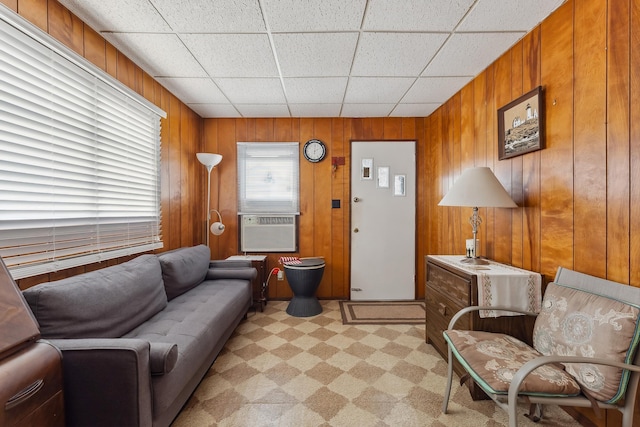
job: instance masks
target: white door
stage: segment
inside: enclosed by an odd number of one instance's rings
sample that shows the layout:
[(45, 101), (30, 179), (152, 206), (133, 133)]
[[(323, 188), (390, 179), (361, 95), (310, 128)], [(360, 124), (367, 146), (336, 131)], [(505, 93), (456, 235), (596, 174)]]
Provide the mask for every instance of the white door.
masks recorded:
[(415, 300), (415, 182), (415, 141), (353, 141), (351, 149), (352, 153), (351, 174), (351, 281), (351, 290), (350, 295), (352, 300)]

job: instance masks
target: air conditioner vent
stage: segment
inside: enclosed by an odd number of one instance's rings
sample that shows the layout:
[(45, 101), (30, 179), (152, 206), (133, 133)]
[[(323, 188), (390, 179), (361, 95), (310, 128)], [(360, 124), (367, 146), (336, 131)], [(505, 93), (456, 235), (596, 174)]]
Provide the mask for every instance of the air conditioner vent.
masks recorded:
[(240, 250), (243, 252), (297, 252), (296, 215), (240, 215)]
[(259, 225), (291, 225), (289, 226), (295, 225), (295, 217), (291, 215), (289, 216), (258, 216), (257, 219)]

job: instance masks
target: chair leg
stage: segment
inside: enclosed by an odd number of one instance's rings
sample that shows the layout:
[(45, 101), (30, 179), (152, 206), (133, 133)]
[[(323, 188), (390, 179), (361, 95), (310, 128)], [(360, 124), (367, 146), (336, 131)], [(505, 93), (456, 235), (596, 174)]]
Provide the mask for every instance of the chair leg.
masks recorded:
[(534, 422), (539, 422), (543, 417), (543, 413), (544, 407), (541, 403), (530, 404), (530, 409), (528, 414), (525, 414), (525, 416)]
[(622, 422), (621, 426), (624, 427), (633, 427), (634, 410), (634, 405), (630, 405), (628, 408), (626, 404), (623, 410), (621, 410), (622, 414)]
[(510, 395), (508, 401), (508, 406), (507, 410), (509, 421), (509, 427), (517, 427), (518, 425), (517, 412), (517, 394), (513, 399)]
[(452, 386), (453, 374), (453, 358), (451, 349), (448, 345), (448, 376), (446, 388), (444, 392), (444, 397), (443, 401), (442, 412), (446, 414), (448, 407), (448, 403)]

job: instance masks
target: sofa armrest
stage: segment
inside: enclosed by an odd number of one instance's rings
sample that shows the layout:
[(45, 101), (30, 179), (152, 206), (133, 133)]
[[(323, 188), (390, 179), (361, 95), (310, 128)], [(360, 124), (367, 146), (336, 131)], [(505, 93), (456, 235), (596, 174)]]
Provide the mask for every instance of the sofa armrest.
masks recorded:
[(253, 280), (257, 275), (257, 270), (252, 265), (250, 260), (212, 260), (209, 264), (209, 269), (204, 280), (230, 279)]
[(118, 338), (97, 338), (95, 339), (53, 339), (49, 341), (62, 351), (63, 357), (65, 416), (67, 426), (152, 426), (152, 406), (149, 343), (145, 340)]
[(252, 267), (246, 267), (244, 268), (212, 268), (208, 270), (205, 280), (229, 279), (252, 280), (257, 276), (257, 270)]
[(226, 268), (230, 269), (235, 268), (240, 268), (251, 267), (252, 265), (250, 260), (211, 260), (209, 263), (209, 269), (216, 268)]

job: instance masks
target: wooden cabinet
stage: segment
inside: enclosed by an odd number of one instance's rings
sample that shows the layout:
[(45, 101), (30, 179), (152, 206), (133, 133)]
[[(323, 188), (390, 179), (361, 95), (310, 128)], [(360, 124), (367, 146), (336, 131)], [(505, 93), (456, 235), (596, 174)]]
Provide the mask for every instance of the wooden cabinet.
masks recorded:
[(226, 259), (231, 260), (246, 260), (251, 261), (252, 267), (256, 268), (257, 272), (257, 276), (252, 282), (252, 291), (253, 303), (260, 305), (260, 311), (263, 311), (268, 301), (268, 285), (267, 278), (269, 273), (267, 265), (267, 256), (263, 255), (237, 255), (235, 256), (231, 256)]
[(0, 362), (0, 403), (3, 409), (0, 413), (0, 426), (22, 426), (61, 427), (65, 426), (64, 413), (62, 369), (62, 358), (59, 350), (46, 342), (37, 342), (4, 359)]
[(59, 350), (47, 342), (38, 340), (40, 333), (38, 325), (19, 289), (2, 260), (0, 258), (0, 426), (22, 426), (61, 427), (65, 425), (64, 414), (62, 368), (62, 357)]
[[(447, 327), (454, 314), (462, 308), (478, 304), (477, 275), (459, 268), (452, 264), (427, 255), (425, 259), (426, 265), (426, 287), (425, 291), (426, 313), (426, 342), (430, 344), (447, 360), (447, 346), (442, 333)], [(479, 330), (507, 333), (531, 344), (533, 326), (535, 318), (528, 316), (502, 317), (492, 318), (480, 318), (477, 311), (464, 316), (456, 325), (456, 329)], [(471, 395), (474, 400), (487, 398), (484, 392), (471, 381), (467, 381)], [(454, 367), (455, 372), (460, 375), (464, 372), (460, 365), (455, 362)]]

